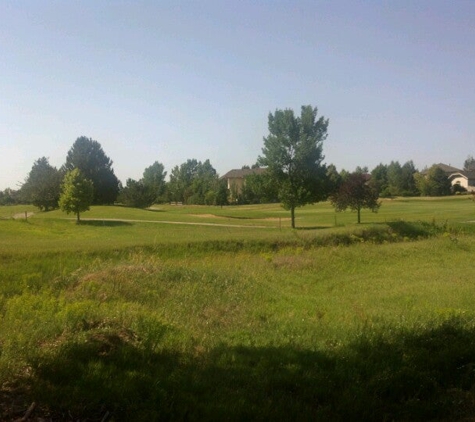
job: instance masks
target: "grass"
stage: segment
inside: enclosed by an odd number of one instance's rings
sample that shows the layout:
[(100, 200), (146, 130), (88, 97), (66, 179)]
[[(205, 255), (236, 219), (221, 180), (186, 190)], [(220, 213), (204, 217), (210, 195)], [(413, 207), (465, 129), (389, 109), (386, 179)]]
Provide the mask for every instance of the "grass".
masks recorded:
[[(156, 212), (113, 207), (96, 207), (83, 215), (101, 220), (78, 225), (58, 212), (38, 213), (27, 221), (0, 221), (0, 420), (19, 419), (33, 400), (37, 403), (36, 415), (57, 420), (263, 420), (463, 420), (475, 412), (475, 311), (472, 306), (475, 289), (470, 277), (475, 238), (470, 223), (470, 200), (459, 197), (440, 201), (396, 200), (384, 204), (379, 214), (365, 214), (362, 226), (353, 225), (355, 214), (338, 214), (337, 228), (327, 203), (298, 210), (299, 225), (307, 230), (278, 229), (275, 218), (284, 211), (277, 206), (229, 207), (225, 208), (167, 206)], [(236, 220), (242, 227), (149, 223), (144, 221), (194, 222)], [(142, 222), (104, 221), (104, 217)]]

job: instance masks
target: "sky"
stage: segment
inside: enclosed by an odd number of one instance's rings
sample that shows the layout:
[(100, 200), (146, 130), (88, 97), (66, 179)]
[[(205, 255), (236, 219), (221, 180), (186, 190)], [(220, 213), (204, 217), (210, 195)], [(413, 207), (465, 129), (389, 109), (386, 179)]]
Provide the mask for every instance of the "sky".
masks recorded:
[(329, 119), (328, 136), (323, 145), (324, 162), (352, 172), (357, 166), (373, 168), (380, 163), (413, 161), (418, 170), (439, 162), (462, 168), (466, 157), (475, 153), (475, 0), (322, 1), (280, 0), (123, 1), (89, 0), (76, 1), (0, 0), (0, 189), (20, 187), (36, 159), (45, 156), (59, 169), (74, 141), (82, 135), (98, 141), (112, 161), (115, 173), (124, 184), (127, 178), (141, 179), (144, 169), (158, 160), (168, 171), (192, 158), (202, 161), (208, 159), (221, 176), (230, 170), (255, 163), (263, 148), (263, 137), (268, 135), (267, 121), (269, 112), (289, 108), (299, 115), (302, 104), (318, 107), (319, 115)]

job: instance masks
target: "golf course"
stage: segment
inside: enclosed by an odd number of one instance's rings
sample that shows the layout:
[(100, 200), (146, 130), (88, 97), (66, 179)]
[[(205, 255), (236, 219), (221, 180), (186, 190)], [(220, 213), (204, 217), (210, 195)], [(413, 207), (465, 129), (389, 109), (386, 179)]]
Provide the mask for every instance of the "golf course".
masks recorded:
[(475, 204), (470, 194), (445, 197), (383, 199), (377, 214), (363, 209), (359, 225), (354, 212), (337, 213), (328, 201), (297, 208), (295, 215), (296, 230), (290, 227), (290, 214), (278, 204), (231, 206), (155, 205), (147, 210), (115, 206), (93, 206), (81, 215), (81, 222), (59, 210), (43, 212), (32, 206), (0, 206), (0, 421), (29, 420), (114, 421), (209, 420), (214, 421), (275, 420), (349, 421), (469, 420), (475, 413), (475, 282), (472, 274), (475, 254)]

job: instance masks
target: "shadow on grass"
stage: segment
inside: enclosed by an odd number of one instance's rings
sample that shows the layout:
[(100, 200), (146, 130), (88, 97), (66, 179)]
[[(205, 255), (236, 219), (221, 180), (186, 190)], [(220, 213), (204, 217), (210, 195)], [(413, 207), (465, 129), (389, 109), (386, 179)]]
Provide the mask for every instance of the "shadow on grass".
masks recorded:
[(166, 212), (165, 210), (161, 209), (153, 209), (147, 208), (143, 210), (145, 211), (157, 213), (162, 213)]
[(130, 226), (133, 224), (132, 223), (124, 221), (120, 221), (100, 220), (81, 220), (79, 224), (80, 225), (84, 226), (105, 227), (115, 227), (126, 226)]
[(398, 221), (388, 222), (387, 225), (396, 233), (400, 236), (402, 236), (410, 238), (427, 237), (438, 234), (439, 233), (443, 233), (447, 228), (447, 223), (439, 224), (435, 222), (428, 222), (422, 221), (410, 222), (399, 220)]
[(400, 420), (459, 420), (475, 413), (475, 329), (464, 325), (460, 320), (455, 319), (419, 332), (389, 331), (379, 334), (367, 333), (343, 347), (323, 352), (304, 350), (290, 346), (274, 347), (219, 347), (208, 352), (186, 354), (172, 351), (151, 351), (132, 335), (125, 336), (119, 332), (105, 333), (90, 331), (82, 342), (63, 344), (55, 353), (32, 363), (31, 398), (60, 418), (68, 413), (77, 420), (100, 418), (107, 409), (115, 421), (156, 420), (363, 420), (367, 421)]
[(296, 228), (295, 226), (295, 230), (303, 231), (310, 230), (316, 230), (327, 229), (331, 227), (332, 226), (305, 226), (301, 227), (297, 226)]
[(166, 211), (165, 210), (159, 209), (142, 208), (138, 207), (129, 206), (122, 204), (116, 204), (113, 206), (123, 208), (136, 210), (140, 210), (152, 212), (157, 212), (161, 213)]
[(240, 216), (234, 216), (226, 215), (222, 215), (218, 217), (231, 219), (244, 220), (258, 220), (261, 219), (256, 217)]

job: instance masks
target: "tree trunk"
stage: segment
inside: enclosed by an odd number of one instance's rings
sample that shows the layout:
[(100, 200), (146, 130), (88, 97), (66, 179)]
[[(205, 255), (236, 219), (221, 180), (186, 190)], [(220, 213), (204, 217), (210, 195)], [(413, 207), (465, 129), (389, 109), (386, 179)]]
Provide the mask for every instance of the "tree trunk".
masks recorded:
[(81, 213), (77, 212), (77, 217), (76, 224), (80, 224), (80, 214)]
[(295, 208), (293, 205), (291, 208), (291, 225), (292, 229), (295, 229)]
[(357, 223), (360, 224), (360, 213), (361, 209), (362, 208), (358, 207), (357, 212)]

